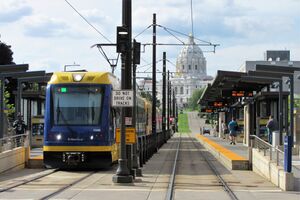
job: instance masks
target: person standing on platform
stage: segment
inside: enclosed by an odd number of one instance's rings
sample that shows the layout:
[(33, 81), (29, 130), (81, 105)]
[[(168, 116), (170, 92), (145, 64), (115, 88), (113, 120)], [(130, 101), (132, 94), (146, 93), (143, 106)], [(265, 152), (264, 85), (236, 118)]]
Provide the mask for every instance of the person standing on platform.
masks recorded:
[(234, 117), (233, 117), (229, 124), (228, 125), (230, 140), (231, 142), (229, 143), (235, 145), (236, 143), (235, 141), (236, 139), (238, 127), (238, 125)]
[(15, 131), (16, 135), (20, 135), (25, 134), (26, 129), (26, 125), (23, 119), (23, 117), (20, 112), (17, 114), (17, 118), (13, 123), (13, 127)]
[(24, 119), (23, 121), (23, 117), (20, 112), (17, 114), (17, 118), (13, 123), (13, 128), (15, 131), (16, 135), (21, 135), (21, 136), (16, 138), (16, 142), (17, 146), (22, 145), (26, 137), (24, 134), (25, 134), (26, 130), (26, 125)]
[(272, 133), (277, 130), (278, 130), (278, 124), (277, 122), (274, 118), (274, 116), (270, 115), (269, 120), (267, 123), (266, 128), (267, 126), (268, 136), (268, 140), (271, 145), (272, 143)]
[(223, 138), (224, 139), (228, 140), (228, 131), (226, 123), (222, 120), (221, 123), (221, 127)]

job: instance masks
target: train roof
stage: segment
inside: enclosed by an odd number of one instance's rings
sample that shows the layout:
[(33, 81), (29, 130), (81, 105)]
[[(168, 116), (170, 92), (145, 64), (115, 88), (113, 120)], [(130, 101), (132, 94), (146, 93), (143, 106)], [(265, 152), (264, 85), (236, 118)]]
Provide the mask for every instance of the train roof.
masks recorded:
[(68, 83), (87, 84), (113, 84), (115, 89), (119, 89), (120, 85), (118, 78), (116, 76), (109, 72), (54, 72), (48, 84), (64, 84)]

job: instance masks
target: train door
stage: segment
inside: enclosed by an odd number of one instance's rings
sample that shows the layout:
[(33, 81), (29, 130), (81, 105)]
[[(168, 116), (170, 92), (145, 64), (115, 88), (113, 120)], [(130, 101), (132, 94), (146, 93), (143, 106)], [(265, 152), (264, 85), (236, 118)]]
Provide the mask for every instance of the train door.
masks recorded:
[(31, 147), (36, 148), (41, 148), (43, 146), (44, 138), (44, 116), (33, 116), (31, 120)]

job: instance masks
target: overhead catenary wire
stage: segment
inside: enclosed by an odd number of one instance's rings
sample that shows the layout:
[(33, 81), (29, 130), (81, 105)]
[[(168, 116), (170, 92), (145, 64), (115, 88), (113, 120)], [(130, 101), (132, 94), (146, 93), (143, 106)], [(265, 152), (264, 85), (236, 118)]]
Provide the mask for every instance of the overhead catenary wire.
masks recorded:
[[(166, 27), (162, 25), (158, 25), (160, 24), (156, 25), (161, 28), (166, 28), (168, 30), (184, 36), (189, 37), (189, 35), (173, 29)], [(211, 45), (214, 45), (212, 43), (204, 40), (202, 40), (193, 36), (195, 40), (197, 40), (204, 43)]]
[(142, 34), (147, 30), (153, 26), (153, 24), (152, 24), (147, 27), (142, 31), (136, 35), (133, 39), (135, 39)]
[(106, 40), (111, 43), (114, 43), (110, 40), (102, 33), (93, 25), (76, 9), (68, 0), (65, 0), (65, 1), (78, 15), (89, 25), (99, 34)]

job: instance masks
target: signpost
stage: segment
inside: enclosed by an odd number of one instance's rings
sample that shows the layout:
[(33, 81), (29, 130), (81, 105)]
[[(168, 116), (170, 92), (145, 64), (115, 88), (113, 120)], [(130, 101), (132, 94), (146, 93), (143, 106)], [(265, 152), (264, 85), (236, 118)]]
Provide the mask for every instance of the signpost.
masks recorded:
[(116, 91), (112, 91), (112, 106), (115, 107), (133, 107), (133, 102), (134, 104), (133, 97), (133, 91), (131, 90), (114, 90)]

